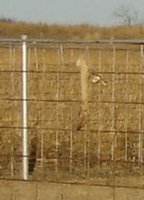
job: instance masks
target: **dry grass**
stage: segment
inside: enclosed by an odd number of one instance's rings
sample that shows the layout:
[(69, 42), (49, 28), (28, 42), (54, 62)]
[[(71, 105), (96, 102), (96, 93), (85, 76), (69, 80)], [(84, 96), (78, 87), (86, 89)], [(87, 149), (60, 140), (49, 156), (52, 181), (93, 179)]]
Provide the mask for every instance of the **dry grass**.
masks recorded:
[[(34, 45), (30, 45), (28, 52), (29, 59), (28, 88), (28, 93), (29, 99), (28, 104), (29, 110), (28, 114), (29, 122), (29, 141), (30, 151), (34, 145), (38, 158), (41, 159), (36, 165), (34, 178), (38, 179), (41, 177), (44, 179), (69, 179), (78, 178), (83, 180), (87, 177), (103, 177), (112, 179), (115, 175), (119, 176), (143, 174), (143, 170), (142, 165), (138, 164), (139, 158), (139, 134), (144, 129), (143, 116), (143, 106), (144, 96), (142, 88), (144, 83), (143, 75), (141, 69), (142, 60), (139, 46), (116, 46), (116, 53), (112, 45), (105, 46), (95, 45), (89, 46), (71, 45), (58, 46)], [(4, 70), (20, 70), (21, 62), (20, 47), (12, 47), (11, 52), (13, 59), (10, 60), (10, 49), (0, 49), (1, 58), (0, 63), (0, 94), (1, 98), (0, 109), (0, 127), (0, 142), (1, 140), (0, 150), (1, 154), (0, 169), (1, 176), (10, 177), (10, 170), (14, 175), (14, 177), (19, 177), (21, 166), (21, 124), (22, 111), (21, 92), (21, 72), (1, 72)], [(102, 82), (94, 83), (88, 78), (88, 97), (89, 116), (87, 119), (87, 128), (83, 127), (78, 130), (77, 128), (84, 118), (80, 113), (82, 104), (81, 87), (81, 75), (80, 70), (76, 65), (78, 59), (82, 54), (88, 66), (88, 72), (94, 71), (107, 84), (103, 86)], [(144, 151), (143, 142), (140, 151), (142, 156)], [(141, 141), (143, 141), (143, 135), (141, 135)]]
[(18, 38), (23, 34), (27, 34), (29, 38), (39, 38), (60, 39), (94, 39), (92, 40), (101, 39), (108, 39), (112, 38), (119, 39), (128, 39), (132, 38), (132, 39), (136, 38), (136, 39), (140, 38), (143, 39), (144, 32), (144, 28), (142, 25), (128, 26), (119, 26), (103, 27), (95, 25), (84, 24), (78, 25), (66, 25), (50, 24), (52, 25), (42, 23), (34, 24), (35, 23), (17, 22), (9, 19), (7, 20), (1, 19), (0, 22), (0, 37), (3, 38)]

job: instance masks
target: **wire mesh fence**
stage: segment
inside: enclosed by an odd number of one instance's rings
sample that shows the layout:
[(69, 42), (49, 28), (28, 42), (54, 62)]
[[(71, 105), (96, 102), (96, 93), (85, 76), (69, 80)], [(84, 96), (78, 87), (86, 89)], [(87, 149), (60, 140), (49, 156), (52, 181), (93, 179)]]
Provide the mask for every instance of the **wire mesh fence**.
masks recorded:
[[(84, 42), (27, 40), (27, 72), (27, 100), (22, 97), (22, 40), (1, 40), (0, 43), (0, 155), (0, 175), (1, 179), (22, 179), (22, 168), (23, 156), (22, 137), (23, 129), (26, 128), (28, 133), (28, 179), (33, 180), (62, 181), (69, 181), (81, 183), (86, 182), (93, 184), (129, 187), (143, 187), (144, 171), (144, 134), (143, 136), (144, 124), (143, 112), (144, 108), (144, 53), (142, 41), (100, 41)], [(28, 127), (23, 127), (22, 120), (23, 104), (24, 99), (27, 102), (28, 114), (27, 112), (28, 123)]]

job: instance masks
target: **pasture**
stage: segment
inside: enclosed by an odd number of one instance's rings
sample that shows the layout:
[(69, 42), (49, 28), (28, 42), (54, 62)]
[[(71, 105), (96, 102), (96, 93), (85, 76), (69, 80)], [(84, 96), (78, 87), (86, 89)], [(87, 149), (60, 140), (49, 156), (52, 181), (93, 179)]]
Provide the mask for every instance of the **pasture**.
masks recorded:
[[(144, 119), (143, 115), (144, 107), (144, 59), (143, 44), (130, 42), (116, 42), (112, 41), (102, 42), (42, 42), (29, 40), (27, 43), (27, 70), (28, 86), (27, 91), (28, 119), (29, 157), (29, 179), (36, 181), (48, 181), (85, 183), (115, 187), (143, 187), (144, 169), (143, 163), (144, 153), (144, 137), (143, 139)], [(21, 42), (1, 42), (0, 47), (0, 142), (0, 175), (1, 179), (21, 179), (22, 167), (22, 66)], [(84, 64), (86, 71), (84, 74)], [(79, 58), (81, 61), (78, 65)]]

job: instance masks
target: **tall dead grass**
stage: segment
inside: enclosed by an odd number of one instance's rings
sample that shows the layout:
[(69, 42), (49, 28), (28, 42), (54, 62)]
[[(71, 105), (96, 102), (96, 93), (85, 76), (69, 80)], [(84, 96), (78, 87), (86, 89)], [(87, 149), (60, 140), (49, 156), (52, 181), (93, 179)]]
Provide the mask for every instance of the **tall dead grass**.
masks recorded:
[(34, 23), (19, 22), (11, 20), (0, 20), (0, 37), (3, 38), (9, 37), (14, 38), (20, 37), (21, 34), (27, 34), (31, 39), (31, 37), (35, 38), (64, 39), (108, 39), (112, 37), (116, 39), (131, 38), (143, 38), (144, 32), (144, 26), (140, 25), (130, 26), (119, 26), (103, 27), (95, 25), (84, 24), (76, 25), (64, 25), (52, 24), (38, 23), (34, 24)]

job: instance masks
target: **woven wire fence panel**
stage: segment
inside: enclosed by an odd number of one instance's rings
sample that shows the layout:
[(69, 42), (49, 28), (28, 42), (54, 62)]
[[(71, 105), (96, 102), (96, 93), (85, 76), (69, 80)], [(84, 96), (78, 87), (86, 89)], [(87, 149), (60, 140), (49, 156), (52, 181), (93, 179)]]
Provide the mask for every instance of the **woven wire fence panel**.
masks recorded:
[[(28, 96), (27, 100), (28, 110), (28, 128), (29, 162), (29, 179), (34, 180), (61, 181), (69, 181), (83, 183), (129, 187), (143, 187), (144, 171), (143, 158), (144, 160), (144, 137), (143, 133), (144, 125), (143, 111), (144, 103), (144, 53), (142, 44), (106, 42), (105, 43), (89, 42), (82, 43), (66, 42), (43, 42), (29, 41), (27, 44), (27, 60), (28, 68), (27, 72), (28, 82)], [(22, 59), (21, 42), (9, 42), (11, 41), (0, 44), (0, 151), (0, 177), (7, 179), (21, 179), (22, 169), (22, 71)], [(83, 73), (84, 66), (86, 66), (86, 74)]]

